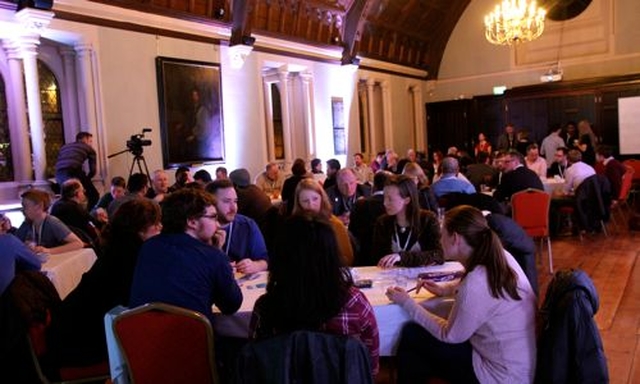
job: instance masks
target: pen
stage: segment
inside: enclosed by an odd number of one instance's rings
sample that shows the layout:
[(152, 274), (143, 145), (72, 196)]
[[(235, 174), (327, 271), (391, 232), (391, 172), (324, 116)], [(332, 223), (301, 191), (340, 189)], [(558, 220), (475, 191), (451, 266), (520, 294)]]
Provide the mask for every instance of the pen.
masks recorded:
[(416, 290), (418, 287), (419, 286), (414, 286), (416, 287), (411, 288), (406, 291), (406, 293), (409, 293)]

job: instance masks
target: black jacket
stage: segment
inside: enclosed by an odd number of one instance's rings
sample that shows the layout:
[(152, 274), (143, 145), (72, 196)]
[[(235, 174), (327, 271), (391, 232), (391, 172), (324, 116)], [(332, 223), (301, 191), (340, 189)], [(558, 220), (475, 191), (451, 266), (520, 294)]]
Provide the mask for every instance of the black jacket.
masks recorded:
[(359, 250), (355, 260), (355, 265), (375, 265), (376, 261), (371, 260), (374, 227), (377, 219), (385, 213), (382, 194), (378, 194), (362, 199), (356, 201), (355, 207), (350, 216), (349, 229), (358, 242)]
[(362, 184), (358, 184), (356, 190), (354, 198), (350, 199), (345, 199), (340, 192), (336, 185), (325, 190), (332, 206), (332, 213), (336, 216), (342, 216), (345, 212), (354, 210), (356, 200), (369, 196), (371, 191), (369, 187)]
[(595, 231), (600, 229), (601, 221), (605, 222), (609, 221), (611, 200), (611, 190), (609, 182), (605, 176), (596, 174), (585, 179), (578, 187), (575, 193), (576, 215), (580, 229), (588, 231)]
[(607, 383), (609, 380), (606, 360), (600, 335), (593, 317), (597, 312), (599, 305), (599, 298), (595, 287), (592, 281), (584, 271), (578, 270), (564, 270), (557, 272), (549, 286), (541, 312), (543, 323), (543, 328), (539, 340), (536, 379), (537, 383), (552, 384), (556, 383), (569, 384)]
[(542, 182), (537, 174), (529, 169), (525, 166), (521, 166), (510, 172), (503, 174), (501, 182), (496, 189), (493, 196), (498, 202), (509, 201), (514, 193), (530, 188), (544, 190)]
[(236, 378), (235, 382), (239, 384), (285, 384), (294, 383), (317, 384), (349, 384), (353, 383), (364, 384), (373, 383), (371, 368), (368, 351), (364, 345), (354, 338), (307, 331), (298, 331), (291, 333), (248, 344), (243, 348), (237, 361)]

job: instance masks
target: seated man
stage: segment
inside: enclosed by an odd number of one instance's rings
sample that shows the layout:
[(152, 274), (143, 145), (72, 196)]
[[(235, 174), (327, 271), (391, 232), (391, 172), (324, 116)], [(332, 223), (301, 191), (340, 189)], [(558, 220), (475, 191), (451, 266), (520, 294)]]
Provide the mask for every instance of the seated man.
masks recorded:
[(265, 166), (265, 171), (258, 175), (254, 183), (265, 192), (270, 198), (274, 199), (280, 197), (280, 196), (284, 181), (284, 177), (280, 171), (276, 163), (271, 162)]
[(175, 183), (169, 187), (169, 193), (173, 192), (183, 188), (189, 183), (193, 181), (189, 167), (181, 166), (176, 169), (175, 175)]
[[(52, 205), (50, 212), (78, 234), (82, 233), (81, 239), (86, 242), (96, 244), (99, 240), (99, 231), (102, 224), (89, 213), (86, 208), (87, 200), (83, 186), (78, 179), (69, 179), (62, 184), (61, 193), (61, 198)], [(82, 232), (75, 231), (76, 228)], [(83, 238), (84, 235), (89, 238)]]
[(547, 170), (547, 164), (546, 160), (539, 155), (539, 149), (537, 144), (533, 143), (528, 146), (526, 150), (527, 154), (525, 158), (526, 167), (535, 172), (538, 176), (542, 178), (546, 178)]
[(135, 173), (130, 176), (127, 185), (128, 192), (125, 195), (112, 202), (109, 206), (107, 211), (109, 217), (113, 217), (117, 209), (125, 202), (133, 199), (140, 198), (146, 198), (147, 192), (149, 187), (148, 182), (148, 178), (146, 174), (140, 173)]
[(41, 190), (31, 189), (21, 195), (23, 211), (25, 220), (18, 229), (15, 234), (19, 239), (27, 243), (28, 247), (35, 253), (39, 253), (56, 254), (80, 249), (84, 247), (83, 242), (62, 222), (57, 218), (48, 214), (51, 201), (49, 193)]
[(332, 206), (332, 213), (342, 221), (345, 225), (349, 226), (350, 214), (354, 208), (357, 200), (363, 198), (368, 197), (370, 193), (370, 188), (362, 184), (358, 184), (358, 179), (353, 168), (345, 168), (338, 171), (336, 178), (336, 185), (325, 190)]
[(124, 178), (119, 176), (116, 176), (111, 179), (110, 188), (109, 192), (103, 195), (92, 209), (93, 212), (97, 212), (99, 209), (106, 210), (111, 202), (116, 199), (125, 195), (126, 191), (126, 182)]
[(495, 168), (490, 165), (491, 158), (487, 152), (480, 151), (477, 156), (477, 163), (471, 164), (467, 166), (466, 176), (476, 189), (479, 192), (481, 192), (481, 185), (490, 185), (498, 173)]
[(442, 161), (442, 176), (432, 185), (431, 189), (435, 196), (439, 198), (447, 194), (457, 192), (471, 194), (475, 193), (476, 191), (474, 187), (470, 182), (462, 180), (458, 178), (459, 168), (458, 160), (452, 156), (446, 156)]
[(614, 200), (619, 199), (622, 183), (622, 179), (627, 170), (623, 164), (613, 157), (613, 149), (609, 146), (601, 145), (596, 150), (596, 173), (603, 174), (607, 177), (611, 186), (611, 193)]
[(582, 161), (582, 155), (580, 151), (575, 149), (568, 152), (568, 160), (569, 164), (565, 176), (565, 184), (562, 192), (566, 195), (573, 195), (575, 192), (583, 181), (590, 176), (595, 175), (595, 169)]
[(169, 179), (167, 174), (163, 169), (158, 169), (153, 172), (152, 181), (152, 186), (147, 190), (146, 197), (154, 200), (159, 203), (163, 201), (163, 200), (169, 192)]
[(133, 307), (152, 302), (162, 302), (198, 311), (213, 321), (212, 304), (216, 306), (222, 313), (228, 314), (236, 312), (242, 303), (242, 294), (236, 282), (227, 258), (219, 249), (208, 244), (218, 228), (215, 198), (203, 191), (192, 189), (184, 189), (167, 196), (162, 206), (163, 233), (149, 239), (142, 245), (133, 277), (129, 305)]
[(540, 178), (536, 173), (523, 165), (523, 156), (518, 152), (514, 150), (510, 150), (505, 156), (503, 161), (504, 165), (504, 174), (501, 182), (497, 187), (494, 193), (494, 198), (500, 202), (506, 202), (510, 201), (512, 195), (517, 192), (525, 190), (529, 188), (544, 190), (544, 187)]
[[(196, 171), (194, 175), (193, 176), (194, 181), (203, 186), (203, 187), (207, 185), (208, 183), (212, 181), (212, 178), (209, 172), (205, 169), (201, 169), (197, 171)], [(223, 178), (227, 178), (226, 172), (225, 168), (223, 177), (218, 177), (218, 172), (216, 172), (216, 179)], [(219, 169), (224, 167), (220, 167), (217, 169)]]
[(237, 194), (231, 181), (227, 179), (212, 181), (205, 190), (215, 196), (218, 221), (225, 234), (222, 241), (217, 244), (226, 254), (239, 273), (250, 274), (268, 269), (268, 253), (264, 239), (255, 221), (243, 215), (237, 213), (238, 207), (238, 201)]
[(569, 150), (565, 147), (561, 147), (556, 150), (554, 157), (554, 161), (548, 169), (547, 172), (547, 177), (553, 177), (558, 176), (563, 179), (564, 179), (568, 164), (567, 155)]

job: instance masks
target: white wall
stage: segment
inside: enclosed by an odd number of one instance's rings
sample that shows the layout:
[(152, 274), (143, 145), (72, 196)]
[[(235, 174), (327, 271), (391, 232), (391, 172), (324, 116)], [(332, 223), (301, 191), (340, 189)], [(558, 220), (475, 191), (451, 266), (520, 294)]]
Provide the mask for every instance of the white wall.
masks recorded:
[(491, 94), (493, 86), (505, 85), (509, 88), (540, 83), (540, 77), (559, 59), (564, 71), (564, 80), (570, 80), (637, 73), (640, 68), (640, 2), (636, 0), (594, 0), (585, 12), (574, 19), (564, 22), (547, 21), (543, 35), (538, 40), (520, 45), (517, 49), (489, 44), (484, 37), (483, 16), (495, 7), (497, 0), (473, 0), (468, 6), (454, 30), (445, 50), (438, 78), (432, 91), (426, 93), (428, 102)]

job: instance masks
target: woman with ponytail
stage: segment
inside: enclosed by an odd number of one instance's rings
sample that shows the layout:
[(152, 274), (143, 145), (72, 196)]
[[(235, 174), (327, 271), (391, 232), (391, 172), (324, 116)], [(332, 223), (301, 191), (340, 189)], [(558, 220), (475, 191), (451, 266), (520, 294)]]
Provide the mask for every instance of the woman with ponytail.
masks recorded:
[(387, 296), (394, 302), (402, 306), (413, 322), (407, 323), (403, 329), (397, 352), (398, 383), (412, 383), (432, 377), (439, 377), (453, 383), (532, 383), (534, 379), (536, 352), (535, 329), (536, 297), (524, 273), (512, 256), (502, 248), (499, 238), (491, 230), (479, 209), (468, 206), (459, 206), (446, 213), (441, 238), (445, 259), (459, 261), (465, 266), (466, 274), (459, 282), (442, 284), (420, 279), (417, 288), (424, 288), (437, 296), (454, 296), (455, 300), (448, 318), (442, 318), (416, 303), (403, 289), (396, 287), (388, 289)]

